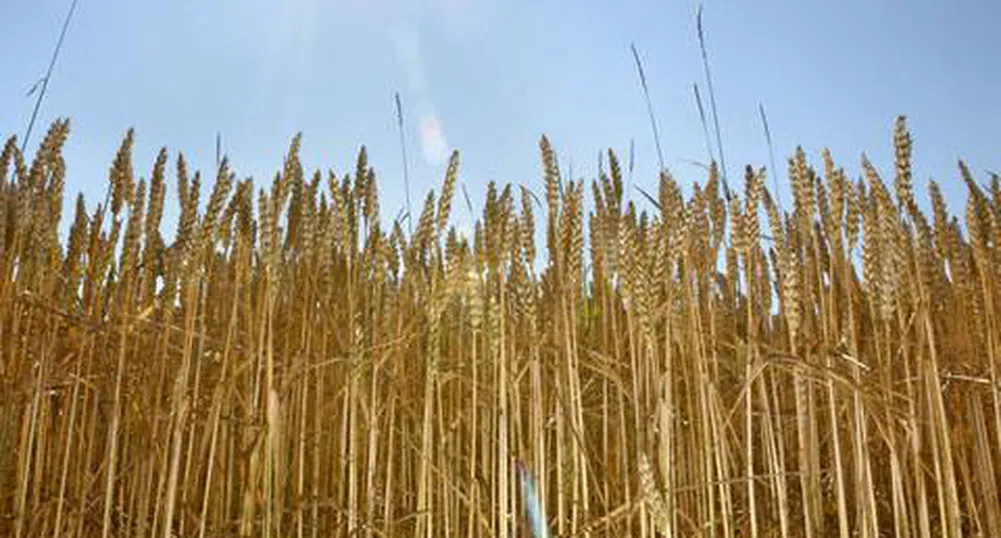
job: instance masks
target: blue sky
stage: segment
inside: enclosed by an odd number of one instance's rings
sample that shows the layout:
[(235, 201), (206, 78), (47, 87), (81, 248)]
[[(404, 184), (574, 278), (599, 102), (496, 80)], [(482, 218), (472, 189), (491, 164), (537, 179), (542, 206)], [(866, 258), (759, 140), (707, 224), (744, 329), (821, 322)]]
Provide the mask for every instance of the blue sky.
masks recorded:
[[(31, 142), (33, 149), (52, 119), (69, 115), (67, 202), (84, 190), (90, 207), (102, 197), (111, 160), (127, 127), (136, 127), (136, 174), (148, 177), (158, 148), (183, 152), (194, 168), (212, 170), (217, 130), (239, 177), (254, 176), (258, 187), (271, 180), (295, 131), (304, 132), (304, 166), (351, 172), (359, 146), (365, 144), (379, 177), (383, 215), (392, 216), (403, 204), (402, 169), (393, 93), (401, 92), (414, 205), (442, 180), (444, 155), (453, 147), (462, 151), (462, 176), (475, 205), (480, 203), (487, 181), (521, 183), (542, 192), (538, 141), (543, 132), (551, 137), (564, 169), (572, 164), (575, 177), (594, 178), (601, 149), (615, 148), (625, 164), (631, 139), (635, 140), (635, 185), (655, 190), (658, 165), (650, 126), (629, 45), (634, 41), (642, 56), (667, 166), (684, 185), (704, 180), (704, 172), (685, 161), (708, 158), (691, 85), (705, 84), (695, 32), (696, 1), (588, 2), (457, 0), (232, 0), (151, 2), (80, 0)], [(926, 180), (935, 177), (945, 189), (952, 213), (962, 213), (965, 197), (954, 163), (962, 156), (978, 174), (1001, 168), (1000, 56), (996, 36), (1001, 7), (996, 1), (848, 1), (830, 2), (704, 2), (704, 21), (728, 170), (738, 178), (744, 164), (769, 165), (757, 104), (766, 106), (779, 168), (799, 143), (817, 166), (823, 146), (855, 177), (862, 151), (891, 179), (891, 125), (896, 114), (908, 115), (915, 145), (915, 178), (924, 201)], [(0, 20), (0, 133), (23, 135), (34, 102), (24, 94), (44, 73), (70, 0), (4, 0)], [(465, 205), (457, 199), (454, 213), (460, 224), (468, 221)]]

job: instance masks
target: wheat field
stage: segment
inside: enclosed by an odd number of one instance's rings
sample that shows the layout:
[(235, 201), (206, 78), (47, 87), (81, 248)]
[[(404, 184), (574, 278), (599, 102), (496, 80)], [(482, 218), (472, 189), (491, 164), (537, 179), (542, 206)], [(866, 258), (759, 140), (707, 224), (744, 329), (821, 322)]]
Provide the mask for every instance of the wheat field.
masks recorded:
[[(104, 200), (77, 203), (65, 242), (60, 235), (67, 164), (62, 156), (69, 120), (55, 121), (30, 160), (11, 136), (0, 154), (0, 535), (16, 537), (530, 537), (519, 469), (530, 470), (552, 537), (920, 537), (1001, 536), (1001, 386), (998, 379), (1001, 243), (1001, 177), (981, 184), (961, 161), (958, 171), (967, 188), (966, 206), (953, 216), (935, 182), (928, 184), (929, 214), (920, 209), (912, 179), (910, 134), (900, 117), (894, 127), (895, 167), (883, 176), (864, 156), (857, 180), (823, 151), (817, 169), (798, 148), (780, 175), (791, 187), (793, 205), (784, 210), (766, 187), (766, 170), (748, 166), (731, 188), (714, 164), (685, 199), (678, 181), (663, 171), (656, 193), (631, 201), (614, 152), (593, 183), (567, 181), (545, 136), (540, 140), (540, 180), (522, 185), (490, 185), (472, 237), (462, 237), (450, 223), (460, 164), (454, 152), (439, 192), (428, 192), (411, 224), (381, 215), (376, 175), (363, 149), (347, 172), (304, 170), (296, 136), (270, 186), (237, 179), (224, 159), (210, 179), (189, 170), (183, 156), (160, 151), (148, 174), (133, 165), (131, 129), (114, 158)], [(161, 230), (167, 186), (175, 187), (181, 210), (176, 231)]]

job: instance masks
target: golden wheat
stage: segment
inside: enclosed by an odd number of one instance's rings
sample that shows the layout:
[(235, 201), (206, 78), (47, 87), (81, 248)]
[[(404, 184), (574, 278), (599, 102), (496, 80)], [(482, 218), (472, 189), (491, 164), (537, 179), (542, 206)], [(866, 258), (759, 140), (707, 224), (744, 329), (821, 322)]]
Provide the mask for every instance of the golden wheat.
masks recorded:
[[(540, 139), (542, 204), (531, 187), (489, 184), (483, 211), (468, 239), (450, 225), (455, 188), (461, 181), (458, 152), (450, 158), (440, 193), (428, 192), (413, 234), (381, 217), (377, 175), (362, 147), (351, 174), (304, 172), (297, 134), (268, 190), (237, 179), (227, 158), (219, 163), (204, 213), (199, 210), (203, 176), (176, 155), (179, 225), (172, 239), (161, 234), (170, 153), (159, 150), (148, 180), (135, 181), (131, 128), (113, 158), (105, 200), (91, 210), (78, 196), (64, 248), (59, 239), (67, 166), (62, 155), (70, 122), (55, 121), (28, 166), (12, 136), (0, 152), (0, 532), (12, 536), (367, 536), (518, 536), (528, 532), (515, 464), (526, 461), (555, 536), (575, 536), (986, 536), (1001, 533), (1001, 387), (999, 383), (1001, 178), (982, 188), (962, 161), (958, 170), (969, 191), (962, 221), (949, 213), (937, 183), (929, 183), (930, 217), (924, 213), (914, 193), (911, 139), (903, 117), (894, 124), (893, 192), (864, 155), (856, 183), (825, 149), (819, 173), (799, 147), (787, 162), (795, 209), (786, 215), (765, 187), (766, 169), (745, 168), (743, 195), (729, 189), (714, 162), (686, 201), (674, 176), (664, 170), (650, 211), (628, 198), (615, 153), (590, 187), (593, 206), (586, 204), (584, 181), (563, 181), (549, 139)], [(536, 210), (545, 217), (545, 260), (536, 250)]]

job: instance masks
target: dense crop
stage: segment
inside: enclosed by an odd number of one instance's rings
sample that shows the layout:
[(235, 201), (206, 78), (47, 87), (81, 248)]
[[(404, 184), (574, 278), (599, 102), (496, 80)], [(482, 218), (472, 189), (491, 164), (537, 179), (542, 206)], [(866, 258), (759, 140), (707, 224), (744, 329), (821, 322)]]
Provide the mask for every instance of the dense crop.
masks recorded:
[[(959, 163), (968, 192), (964, 218), (950, 215), (937, 185), (930, 183), (930, 216), (919, 208), (912, 181), (910, 137), (901, 118), (893, 131), (897, 158), (890, 183), (865, 158), (856, 181), (825, 152), (816, 171), (800, 149), (787, 162), (794, 205), (785, 213), (765, 187), (765, 170), (746, 168), (742, 189), (730, 190), (714, 166), (686, 200), (677, 181), (665, 171), (644, 212), (627, 197), (616, 156), (609, 151), (606, 171), (591, 184), (564, 180), (547, 139), (541, 139), (542, 189), (490, 184), (473, 237), (461, 237), (449, 223), (460, 163), (453, 153), (440, 193), (428, 193), (409, 233), (381, 216), (376, 176), (362, 148), (352, 173), (306, 172), (296, 136), (271, 187), (256, 191), (221, 162), (212, 185), (161, 150), (147, 180), (136, 180), (130, 130), (111, 166), (106, 200), (89, 209), (80, 197), (66, 241), (59, 234), (66, 167), (61, 152), (70, 124), (55, 122), (29, 164), (12, 137), (0, 156), (0, 534), (7, 536), (317, 536), (507, 537), (528, 535), (517, 464), (531, 470), (554, 536), (1001, 536), (1001, 397), (997, 367), (1001, 348), (1001, 177), (982, 185)], [(165, 193), (172, 174), (180, 204), (178, 227), (169, 240), (160, 232)], [(536, 226), (545, 226), (545, 251), (536, 247)]]

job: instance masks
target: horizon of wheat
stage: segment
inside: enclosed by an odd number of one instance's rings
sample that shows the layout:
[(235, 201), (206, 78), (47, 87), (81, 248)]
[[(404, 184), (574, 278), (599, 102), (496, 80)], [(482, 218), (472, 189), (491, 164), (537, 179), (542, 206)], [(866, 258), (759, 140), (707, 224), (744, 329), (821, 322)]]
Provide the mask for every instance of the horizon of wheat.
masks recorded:
[[(79, 195), (66, 241), (60, 240), (69, 121), (55, 121), (30, 161), (11, 136), (0, 155), (0, 535), (11, 536), (481, 537), (556, 536), (864, 537), (1001, 536), (1001, 393), (998, 376), (1001, 239), (1001, 178), (993, 174), (985, 187), (959, 162), (968, 200), (961, 216), (950, 215), (938, 184), (929, 182), (930, 213), (920, 209), (913, 183), (911, 137), (901, 117), (893, 130), (895, 161), (890, 184), (864, 155), (856, 181), (824, 150), (818, 170), (799, 147), (787, 161), (794, 206), (784, 213), (766, 187), (766, 169), (745, 167), (744, 188), (722, 197), (722, 173), (714, 163), (686, 199), (673, 175), (663, 170), (649, 212), (629, 199), (615, 152), (590, 184), (563, 178), (548, 137), (541, 137), (542, 202), (525, 186), (488, 184), (482, 214), (467, 238), (450, 225), (452, 201), (459, 178), (459, 153), (452, 153), (440, 192), (428, 191), (412, 234), (381, 216), (377, 175), (363, 146), (349, 172), (305, 170), (297, 134), (271, 184), (239, 180), (223, 158), (211, 183), (184, 160), (162, 148), (147, 179), (134, 170), (131, 128), (113, 160), (105, 199), (90, 208)], [(166, 189), (174, 182), (181, 212), (172, 240), (161, 229)], [(536, 245), (536, 225), (545, 229), (544, 245)]]

